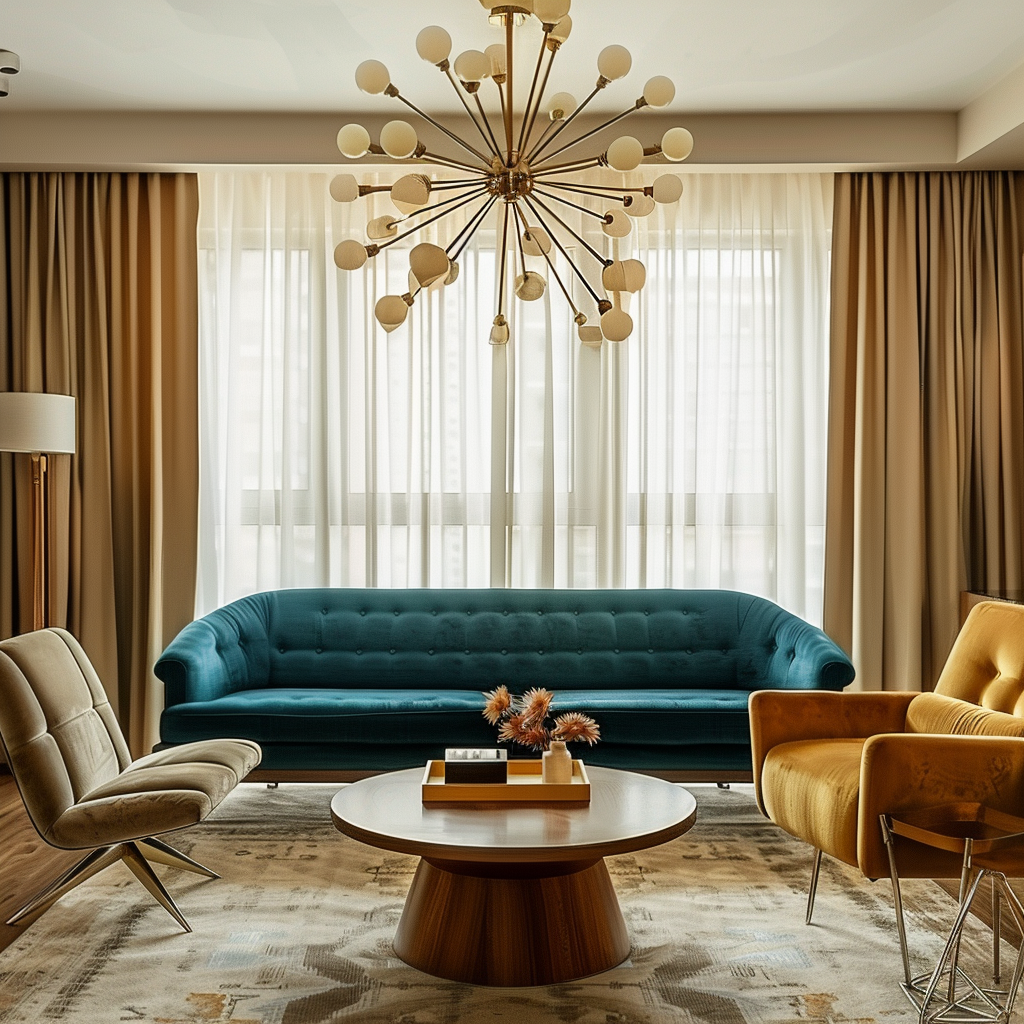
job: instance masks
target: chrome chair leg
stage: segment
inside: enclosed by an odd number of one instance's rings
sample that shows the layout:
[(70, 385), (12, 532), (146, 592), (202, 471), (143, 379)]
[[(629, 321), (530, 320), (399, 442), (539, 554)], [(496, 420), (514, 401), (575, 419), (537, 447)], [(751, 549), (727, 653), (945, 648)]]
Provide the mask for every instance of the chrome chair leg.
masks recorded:
[(894, 838), (885, 815), (879, 817), (890, 868), (890, 877), (893, 890), (895, 915), (903, 965), (905, 982), (907, 986), (912, 985), (909, 957), (901, 892), (895, 857)]
[(1001, 910), (1000, 891), (994, 873), (991, 878), (991, 903), (993, 942), (993, 983), (998, 985), (1000, 981), (1000, 973)]
[(214, 879), (220, 879), (220, 875), (158, 839), (153, 837), (138, 841), (147, 860), (189, 871)]
[(29, 923), (65, 894), (98, 872), (121, 858), (123, 849), (121, 844), (94, 849), (34, 897), (7, 920), (6, 925), (13, 926), (22, 923)]
[(122, 858), (134, 875), (186, 932), (191, 932), (192, 929), (136, 844), (132, 842), (124, 844)]
[(813, 865), (808, 897), (805, 920), (806, 926), (811, 924), (816, 893), (819, 877), (822, 854), (821, 849), (816, 849)]

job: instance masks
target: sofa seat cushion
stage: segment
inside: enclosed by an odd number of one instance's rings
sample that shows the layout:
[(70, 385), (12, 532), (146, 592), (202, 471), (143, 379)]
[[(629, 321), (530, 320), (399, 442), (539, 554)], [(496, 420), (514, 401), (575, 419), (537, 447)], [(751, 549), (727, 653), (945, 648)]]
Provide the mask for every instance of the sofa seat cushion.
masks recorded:
[[(168, 744), (227, 735), (243, 736), (259, 743), (292, 742), (370, 744), (436, 743), (440, 746), (494, 745), (496, 732), (482, 717), (483, 695), (475, 690), (407, 690), (385, 689), (336, 690), (287, 688), (244, 690), (214, 700), (170, 706), (163, 714), (160, 733)], [(749, 744), (746, 691), (698, 690), (578, 690), (557, 699), (553, 710), (577, 710), (592, 714), (601, 726), (603, 742), (627, 745)]]
[(856, 845), (861, 757), (866, 740), (862, 738), (843, 739), (801, 740), (781, 744), (772, 748), (765, 759), (761, 780), (762, 795), (768, 816), (786, 831), (834, 857), (855, 866), (859, 863)]

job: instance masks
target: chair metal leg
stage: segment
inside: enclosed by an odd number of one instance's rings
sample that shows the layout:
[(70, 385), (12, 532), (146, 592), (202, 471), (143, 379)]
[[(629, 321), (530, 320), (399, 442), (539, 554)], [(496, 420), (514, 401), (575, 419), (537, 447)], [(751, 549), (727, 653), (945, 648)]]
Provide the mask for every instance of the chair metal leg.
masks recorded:
[(999, 985), (1000, 979), (1001, 904), (999, 887), (994, 873), (991, 878), (991, 902), (993, 942), (993, 983)]
[(816, 849), (809, 890), (805, 921), (807, 925), (811, 924), (815, 898), (819, 877), (822, 854), (821, 849)]
[(81, 861), (69, 869), (10, 917), (6, 923), (11, 926), (23, 923), (29, 923), (65, 894), (98, 872), (121, 858), (123, 849), (122, 843), (90, 851)]
[(890, 869), (890, 877), (893, 889), (894, 907), (906, 985), (910, 986), (912, 982), (901, 892), (895, 857), (894, 838), (884, 813), (880, 818), (880, 823), (888, 857)]
[(189, 871), (215, 879), (220, 879), (220, 875), (156, 838), (151, 837), (139, 841), (144, 856), (151, 862), (155, 862)]
[(190, 926), (140, 850), (134, 841), (123, 845), (122, 859), (136, 877), (179, 924), (187, 932), (191, 932)]

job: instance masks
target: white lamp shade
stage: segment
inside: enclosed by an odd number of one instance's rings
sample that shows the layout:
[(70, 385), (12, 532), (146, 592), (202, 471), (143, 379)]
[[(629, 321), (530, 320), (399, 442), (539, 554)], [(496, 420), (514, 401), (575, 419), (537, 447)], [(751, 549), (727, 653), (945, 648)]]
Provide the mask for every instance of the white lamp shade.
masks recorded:
[(627, 75), (631, 67), (631, 56), (629, 52), (623, 45), (613, 44), (603, 48), (598, 57), (598, 69), (601, 76), (609, 80), (617, 80)]
[(550, 25), (556, 24), (570, 12), (571, 0), (535, 0), (534, 7), (534, 13), (543, 24)]
[(643, 146), (634, 136), (622, 136), (612, 142), (607, 151), (608, 164), (614, 169), (623, 172), (632, 170), (639, 166), (644, 156)]
[(572, 20), (571, 16), (567, 15), (559, 21), (549, 35), (549, 38), (559, 43), (564, 43), (568, 38), (572, 29)]
[(630, 196), (628, 204), (625, 207), (626, 213), (633, 218), (637, 218), (649, 216), (654, 210), (656, 205), (652, 197), (642, 194), (637, 193)]
[(571, 94), (567, 92), (559, 92), (550, 97), (548, 104), (548, 110), (549, 116), (552, 121), (556, 121), (563, 120), (569, 116), (575, 111), (577, 104), (575, 97)]
[(496, 43), (486, 47), (484, 54), (488, 58), (490, 65), (490, 73), (492, 77), (503, 75), (507, 74), (507, 61), (505, 44), (500, 43)]
[(356, 178), (350, 174), (338, 174), (331, 180), (329, 188), (331, 198), (340, 203), (347, 203), (355, 201), (359, 195), (359, 190)]
[(491, 63), (487, 56), (479, 50), (472, 49), (465, 51), (458, 56), (454, 63), (454, 69), (457, 76), (464, 82), (470, 83), (475, 82), (481, 82), (490, 76), (491, 70)]
[(39, 453), (74, 453), (76, 449), (75, 397), (65, 395), (25, 392), (2, 392), (0, 396), (0, 451)]
[(604, 336), (607, 340), (614, 342), (624, 341), (632, 332), (633, 322), (629, 314), (620, 309), (613, 308), (601, 316), (601, 329)]
[(653, 184), (653, 199), (660, 204), (668, 204), (676, 202), (683, 193), (683, 182), (677, 174), (666, 174), (658, 177)]
[(396, 207), (404, 214), (410, 214), (428, 204), (431, 191), (430, 179), (421, 174), (405, 175), (391, 186), (391, 198)]
[(376, 240), (380, 240), (393, 237), (397, 234), (397, 222), (394, 216), (389, 216), (385, 215), (370, 220), (367, 225), (366, 233), (369, 238)]
[(444, 249), (432, 243), (420, 243), (413, 248), (410, 253), (410, 271), (420, 286), (425, 288), (447, 276), (450, 268), (450, 261)]
[(422, 59), (436, 65), (440, 64), (449, 57), (452, 47), (452, 41), (448, 32), (440, 26), (428, 26), (419, 33), (416, 40), (416, 48), (419, 55)]
[(550, 252), (552, 245), (551, 240), (544, 229), (537, 227), (528, 227), (522, 236), (522, 243), (524, 254), (532, 256), (542, 256)]
[(402, 120), (395, 120), (387, 123), (382, 128), (380, 136), (380, 145), (389, 156), (396, 159), (403, 159), (412, 156), (418, 146), (418, 138), (415, 130), (411, 124)]
[(395, 295), (386, 295), (377, 302), (375, 308), (375, 317), (386, 332), (391, 333), (403, 324), (408, 314), (409, 307), (401, 296)]
[(622, 238), (628, 236), (632, 230), (632, 222), (622, 209), (610, 209), (605, 212), (605, 220), (601, 225), (602, 231), (610, 237)]
[(371, 142), (369, 134), (363, 126), (356, 123), (351, 123), (342, 127), (338, 132), (337, 141), (338, 148), (345, 157), (352, 159), (359, 159), (367, 153)]
[(646, 278), (646, 271), (644, 266), (639, 260), (629, 259), (624, 261), (615, 261), (605, 268), (602, 274), (602, 283), (606, 291), (613, 292), (625, 292), (629, 293), (638, 292), (644, 285)]
[(334, 260), (337, 267), (342, 270), (351, 271), (357, 270), (363, 266), (367, 259), (366, 246), (355, 240), (350, 239), (343, 241), (336, 246), (334, 253)]
[(447, 286), (455, 283), (459, 275), (460, 267), (457, 262), (452, 261), (450, 264), (450, 269), (444, 280), (444, 284)]
[(671, 79), (664, 76), (655, 76), (648, 80), (643, 91), (643, 97), (649, 106), (658, 108), (663, 107), (671, 103), (675, 95), (675, 87)]
[(20, 59), (17, 53), (4, 49), (0, 49), (0, 74), (7, 75), (11, 75), (18, 74), (20, 70)]
[(690, 154), (693, 148), (694, 141), (691, 133), (683, 127), (675, 127), (665, 132), (661, 142), (661, 149), (666, 158), (675, 162), (685, 160)]
[(546, 290), (546, 280), (539, 274), (531, 270), (517, 276), (514, 283), (514, 292), (519, 299), (525, 301), (533, 301), (541, 298)]
[(358, 65), (355, 74), (355, 81), (360, 90), (369, 94), (380, 94), (384, 92), (390, 83), (390, 75), (388, 69), (382, 62), (375, 60), (367, 60)]

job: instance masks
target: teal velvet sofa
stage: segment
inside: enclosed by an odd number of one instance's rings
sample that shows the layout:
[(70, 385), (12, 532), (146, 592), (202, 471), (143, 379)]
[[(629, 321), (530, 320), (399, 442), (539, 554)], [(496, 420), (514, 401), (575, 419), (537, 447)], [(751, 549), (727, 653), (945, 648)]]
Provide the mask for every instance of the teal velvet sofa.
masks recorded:
[(166, 687), (160, 748), (215, 737), (242, 737), (258, 742), (264, 752), (260, 778), (305, 773), (378, 771), (420, 766), (449, 746), (494, 746), (496, 731), (481, 717), (482, 692), (503, 683), (518, 692), (538, 685), (556, 692), (555, 709), (585, 711), (599, 722), (603, 740), (582, 755), (589, 764), (684, 774), (691, 778), (743, 778), (752, 769), (747, 706), (749, 692), (767, 688), (841, 690), (855, 675), (848, 657), (822, 631), (767, 600), (743, 593), (717, 590), (464, 590), (297, 589), (261, 593), (233, 602), (187, 625), (166, 649), (154, 669)]

